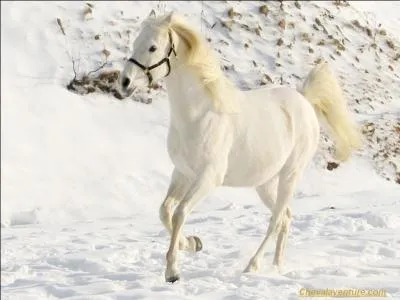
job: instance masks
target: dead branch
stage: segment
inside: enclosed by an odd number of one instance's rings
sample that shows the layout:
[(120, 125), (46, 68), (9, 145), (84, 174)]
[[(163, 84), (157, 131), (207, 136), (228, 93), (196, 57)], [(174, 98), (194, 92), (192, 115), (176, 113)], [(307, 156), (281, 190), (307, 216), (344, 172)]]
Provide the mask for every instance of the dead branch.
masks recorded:
[(74, 75), (73, 81), (75, 81), (77, 77), (77, 73), (75, 67), (75, 59), (72, 58), (72, 64)]
[(100, 66), (96, 69), (89, 72), (86, 76), (88, 76), (93, 73), (95, 73), (105, 67), (108, 63), (107, 58), (106, 61)]

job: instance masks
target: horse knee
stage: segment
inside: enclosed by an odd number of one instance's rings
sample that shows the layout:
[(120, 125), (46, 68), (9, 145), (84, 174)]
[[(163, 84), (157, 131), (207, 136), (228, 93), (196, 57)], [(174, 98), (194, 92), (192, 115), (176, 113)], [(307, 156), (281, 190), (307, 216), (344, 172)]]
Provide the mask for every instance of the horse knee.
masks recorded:
[(186, 216), (188, 212), (186, 206), (184, 205), (179, 205), (175, 210), (173, 215), (172, 218), (172, 222), (173, 224), (177, 224), (177, 222), (182, 222), (185, 217)]
[(283, 234), (287, 236), (291, 222), (292, 217), (289, 209), (288, 209), (286, 214), (283, 216), (280, 224), (279, 231), (282, 235)]
[(159, 209), (159, 216), (160, 220), (164, 222), (167, 218), (169, 206), (164, 203), (162, 204), (161, 205)]
[(287, 207), (286, 216), (284, 219), (283, 224), (284, 231), (287, 233), (289, 229), (292, 219), (292, 214), (290, 209), (288, 208)]
[(292, 218), (292, 216), (291, 209), (288, 207), (286, 210), (286, 215), (289, 220), (290, 222)]
[(169, 201), (164, 201), (161, 205), (159, 209), (159, 218), (166, 229), (170, 232), (172, 231), (171, 212), (172, 207), (171, 204), (173, 204)]
[(277, 215), (272, 215), (270, 219), (270, 223), (271, 231), (274, 235), (276, 235), (280, 233), (284, 225), (286, 218), (286, 216), (281, 214)]

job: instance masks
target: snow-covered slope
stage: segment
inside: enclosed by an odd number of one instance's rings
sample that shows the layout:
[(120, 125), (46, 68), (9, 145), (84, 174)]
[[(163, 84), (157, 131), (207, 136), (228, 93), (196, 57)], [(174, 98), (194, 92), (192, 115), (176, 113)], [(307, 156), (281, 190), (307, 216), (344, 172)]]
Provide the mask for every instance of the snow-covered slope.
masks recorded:
[[(400, 179), (400, 77), (399, 2), (376, 3), (368, 2), (336, 5), (332, 2), (276, 2), (167, 2), (121, 2), (106, 2), (34, 2), (1, 2), (1, 296), (7, 299), (297, 299), (301, 288), (367, 288), (385, 289), (390, 297), (400, 298), (399, 280), (400, 274), (400, 190), (395, 181)], [(120, 101), (107, 94), (95, 93), (80, 96), (64, 88), (73, 77), (72, 60), (80, 76), (108, 61), (107, 70), (120, 69), (131, 48), (141, 22), (153, 7), (158, 13), (173, 10), (183, 15), (202, 32), (219, 55), (227, 75), (241, 88), (248, 89), (272, 82), (294, 86), (300, 84), (313, 65), (321, 59), (329, 60), (339, 76), (351, 109), (365, 131), (365, 146), (349, 161), (330, 171), (326, 166), (332, 160), (330, 140), (323, 134), (320, 149), (302, 180), (293, 203), (294, 217), (288, 243), (285, 266), (282, 275), (271, 269), (272, 245), (267, 255), (262, 273), (245, 275), (241, 272), (264, 236), (270, 215), (253, 190), (221, 188), (207, 197), (190, 217), (185, 228), (186, 233), (201, 236), (205, 249), (197, 254), (180, 253), (182, 280), (173, 286), (164, 283), (164, 262), (169, 239), (158, 218), (158, 208), (166, 192), (172, 167), (166, 151), (166, 139), (169, 117), (165, 87), (135, 97), (150, 97), (153, 101), (149, 105), (130, 100)], [(268, 14), (259, 13), (261, 5), (268, 5)]]

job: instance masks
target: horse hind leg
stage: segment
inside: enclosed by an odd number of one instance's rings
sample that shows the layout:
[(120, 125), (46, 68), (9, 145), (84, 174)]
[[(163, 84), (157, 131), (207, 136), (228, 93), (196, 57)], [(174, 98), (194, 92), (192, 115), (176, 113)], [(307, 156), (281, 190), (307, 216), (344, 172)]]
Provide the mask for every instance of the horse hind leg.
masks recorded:
[(316, 137), (315, 141), (305, 145), (301, 148), (294, 151), (280, 172), (279, 178), (278, 193), (274, 209), (272, 218), (274, 221), (274, 228), (279, 229), (279, 233), (277, 241), (273, 263), (281, 271), (283, 262), (284, 252), (287, 242), (292, 216), (291, 210), (289, 206), (291, 199), (293, 199), (295, 189), (299, 181), (300, 177), (304, 172), (305, 167), (309, 162), (314, 154), (318, 144), (318, 140)]
[(283, 260), (283, 254), (287, 243), (288, 235), (292, 217), (291, 211), (289, 207), (286, 210), (286, 217), (282, 220), (282, 224), (277, 241), (273, 265), (277, 267), (280, 271), (282, 266)]
[(284, 247), (286, 243), (291, 217), (291, 213), (288, 207), (290, 201), (293, 197), (295, 188), (303, 168), (291, 168), (292, 166), (286, 164), (280, 172), (278, 179), (274, 179), (272, 183), (268, 182), (267, 186), (262, 186), (261, 188), (257, 188), (257, 191), (264, 202), (267, 206), (271, 204), (274, 187), (277, 183), (277, 192), (272, 210), (272, 215), (269, 224), (266, 236), (254, 256), (253, 256), (245, 270), (246, 272), (259, 270), (259, 263), (266, 250), (266, 247), (271, 237), (279, 233), (276, 245), (275, 256), (274, 263), (280, 267), (282, 264)]
[(280, 173), (279, 178), (278, 193), (276, 203), (274, 209), (272, 218), (274, 221), (273, 229), (279, 229), (279, 234), (277, 240), (273, 265), (277, 266), (280, 271), (283, 263), (283, 255), (287, 240), (292, 218), (291, 209), (290, 211), (289, 203), (293, 198), (295, 189), (307, 163), (311, 158), (315, 150), (315, 146), (311, 145), (301, 150), (302, 155), (298, 156), (299, 151), (295, 152), (297, 155), (292, 155), (283, 168)]
[[(259, 196), (263, 202), (268, 208), (272, 213), (274, 209), (277, 196), (277, 190), (279, 179), (278, 175), (264, 184), (257, 187), (256, 190)], [(265, 246), (270, 237), (271, 233), (271, 221), (268, 230), (267, 235), (259, 248), (255, 254), (250, 260), (244, 272), (253, 272), (258, 270), (260, 265), (260, 261), (265, 253)]]

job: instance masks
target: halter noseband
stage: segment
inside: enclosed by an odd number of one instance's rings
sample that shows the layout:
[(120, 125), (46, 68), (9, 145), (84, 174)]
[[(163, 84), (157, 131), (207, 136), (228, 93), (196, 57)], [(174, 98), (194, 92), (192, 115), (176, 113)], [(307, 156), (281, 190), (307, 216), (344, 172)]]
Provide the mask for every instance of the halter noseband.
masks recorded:
[(173, 43), (171, 31), (168, 32), (170, 43), (170, 49), (168, 53), (167, 57), (164, 58), (157, 63), (147, 67), (143, 65), (139, 62), (133, 58), (129, 58), (129, 60), (128, 61), (133, 63), (142, 69), (147, 77), (149, 81), (149, 85), (151, 85), (153, 80), (153, 78), (150, 72), (151, 70), (156, 68), (165, 63), (167, 63), (168, 69), (168, 73), (164, 76), (166, 77), (170, 74), (171, 68), (169, 59), (172, 52), (176, 56), (177, 56), (174, 43)]

